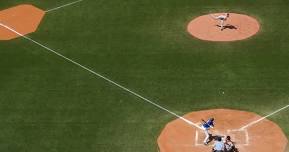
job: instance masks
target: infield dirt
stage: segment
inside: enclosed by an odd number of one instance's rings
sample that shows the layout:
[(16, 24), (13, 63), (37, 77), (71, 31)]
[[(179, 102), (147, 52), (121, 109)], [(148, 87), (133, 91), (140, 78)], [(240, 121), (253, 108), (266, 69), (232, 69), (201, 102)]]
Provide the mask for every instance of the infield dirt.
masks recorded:
[[(0, 11), (0, 23), (1, 23), (18, 32), (23, 35), (25, 35), (36, 31), (41, 21), (45, 14), (45, 11), (42, 10), (31, 5), (23, 4), (25, 5), (20, 5)], [(0, 26), (0, 40), (10, 40), (16, 38), (21, 36), (19, 35), (14, 32), (13, 32), (2, 26)]]
[[(216, 109), (212, 110), (209, 110), (194, 112), (188, 114), (183, 117), (197, 124), (201, 125), (200, 123), (202, 119), (215, 118), (216, 125), (210, 132), (214, 135), (221, 135), (223, 136), (230, 135), (232, 138), (240, 152), (284, 152), (286, 148), (288, 141), (286, 137), (280, 127), (273, 122), (266, 119), (243, 130), (237, 130), (245, 125), (251, 122), (258, 120), (263, 117), (256, 114), (249, 112), (225, 109)], [(213, 141), (207, 146), (203, 145), (204, 135), (204, 131), (189, 125), (180, 119), (177, 119), (167, 124), (158, 139), (158, 143), (160, 152), (176, 152), (180, 151), (185, 152), (201, 152), (210, 151), (212, 147)]]

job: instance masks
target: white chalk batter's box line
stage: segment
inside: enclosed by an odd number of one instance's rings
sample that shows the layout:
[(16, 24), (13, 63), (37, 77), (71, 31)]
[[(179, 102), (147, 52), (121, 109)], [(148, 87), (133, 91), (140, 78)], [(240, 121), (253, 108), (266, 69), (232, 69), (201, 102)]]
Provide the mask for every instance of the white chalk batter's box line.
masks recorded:
[[(217, 135), (226, 137), (227, 135), (231, 136), (232, 141), (234, 142), (236, 141), (235, 145), (238, 146), (249, 146), (250, 142), (249, 133), (247, 129), (243, 129), (245, 130), (227, 130), (225, 134), (223, 132), (223, 134), (217, 131), (215, 131), (214, 130), (213, 135)], [(198, 130), (196, 130), (195, 137), (195, 146), (204, 146), (203, 142), (204, 138), (201, 139), (200, 137), (200, 133), (201, 135), (202, 133), (205, 138), (205, 134), (204, 131)], [(245, 141), (239, 142), (236, 138), (236, 134), (237, 132), (242, 133), (245, 139), (243, 140)]]

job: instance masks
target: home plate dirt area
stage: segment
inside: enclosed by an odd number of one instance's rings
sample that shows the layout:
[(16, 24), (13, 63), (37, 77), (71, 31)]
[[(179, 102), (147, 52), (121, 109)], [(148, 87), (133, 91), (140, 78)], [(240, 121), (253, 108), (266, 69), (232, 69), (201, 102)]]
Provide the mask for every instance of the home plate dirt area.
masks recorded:
[[(201, 120), (213, 117), (215, 120), (215, 127), (209, 131), (214, 136), (225, 136), (230, 135), (236, 146), (240, 152), (284, 152), (288, 143), (287, 139), (280, 127), (273, 122), (269, 120), (265, 119), (253, 125), (246, 127), (248, 128), (240, 129), (244, 126), (262, 118), (262, 117), (254, 113), (243, 111), (234, 110), (226, 109), (212, 109), (214, 110), (209, 110), (193, 112), (187, 114), (183, 117), (197, 124), (201, 125)], [(167, 124), (161, 133), (158, 139), (158, 144), (160, 152), (210, 152), (212, 148), (213, 141), (208, 145), (204, 145), (203, 141), (205, 137), (204, 131), (200, 129), (190, 125), (186, 123), (181, 119), (177, 119)]]

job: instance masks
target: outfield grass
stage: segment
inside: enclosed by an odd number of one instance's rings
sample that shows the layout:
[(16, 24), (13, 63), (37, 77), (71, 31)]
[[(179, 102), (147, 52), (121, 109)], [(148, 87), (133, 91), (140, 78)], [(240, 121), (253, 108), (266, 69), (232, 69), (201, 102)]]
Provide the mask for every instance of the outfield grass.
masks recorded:
[[(289, 103), (289, 93), (289, 42), (288, 38), (289, 34), (289, 2), (285, 0), (264, 1), (256, 0), (252, 2), (220, 0), (216, 1), (184, 0), (180, 1), (172, 0), (147, 0), (143, 1), (129, 0), (86, 0), (82, 2), (47, 14), (36, 33), (30, 34), (29, 37), (42, 43), (70, 58), (133, 90), (180, 115), (197, 110), (215, 108), (230, 108), (250, 111), (264, 115)], [(0, 151), (59, 152), (157, 152), (156, 139), (164, 126), (175, 117), (152, 106), (116, 87), (22, 38), (11, 41), (0, 41)], [(257, 35), (247, 40), (229, 43), (217, 43), (201, 41), (191, 37), (186, 31), (186, 25), (194, 17), (216, 11), (229, 11), (243, 13), (256, 17), (261, 23), (262, 29)], [(19, 0), (0, 1), (1, 10), (24, 2), (33, 4), (45, 10), (70, 2), (69, 0), (58, 1), (54, 0), (45, 1), (31, 0), (27, 1)], [(269, 118), (280, 125), (289, 138), (289, 110)]]

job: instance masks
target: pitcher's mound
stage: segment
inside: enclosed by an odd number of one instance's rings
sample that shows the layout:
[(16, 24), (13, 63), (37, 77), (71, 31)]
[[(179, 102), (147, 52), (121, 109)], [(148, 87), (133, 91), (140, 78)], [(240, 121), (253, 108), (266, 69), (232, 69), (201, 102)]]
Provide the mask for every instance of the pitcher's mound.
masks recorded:
[(222, 31), (220, 27), (219, 28), (220, 22), (221, 21), (215, 19), (210, 15), (217, 16), (225, 13), (217, 13), (215, 14), (211, 14), (200, 16), (196, 18), (189, 23), (187, 27), (188, 32), (195, 37), (202, 40), (213, 41), (233, 41), (246, 39), (254, 35), (259, 31), (260, 27), (260, 26), (257, 20), (251, 17), (246, 15), (233, 13), (229, 13), (230, 15), (224, 23), (225, 27)]
[[(285, 152), (288, 141), (286, 137), (278, 125), (266, 119), (263, 120), (242, 130), (238, 130), (244, 126), (262, 118), (262, 117), (256, 114), (249, 112), (233, 110), (223, 109), (216, 109), (214, 110), (210, 110), (194, 112), (188, 114), (183, 117), (187, 119), (194, 123), (201, 125), (201, 119), (215, 118), (215, 127), (209, 131), (215, 136), (225, 136), (230, 135), (236, 146), (240, 152)], [(203, 143), (205, 136), (203, 130), (197, 128), (189, 125), (181, 119), (177, 119), (167, 124), (158, 139), (158, 145), (161, 152), (211, 152), (212, 146), (214, 141), (210, 142), (210, 144), (205, 146)]]

